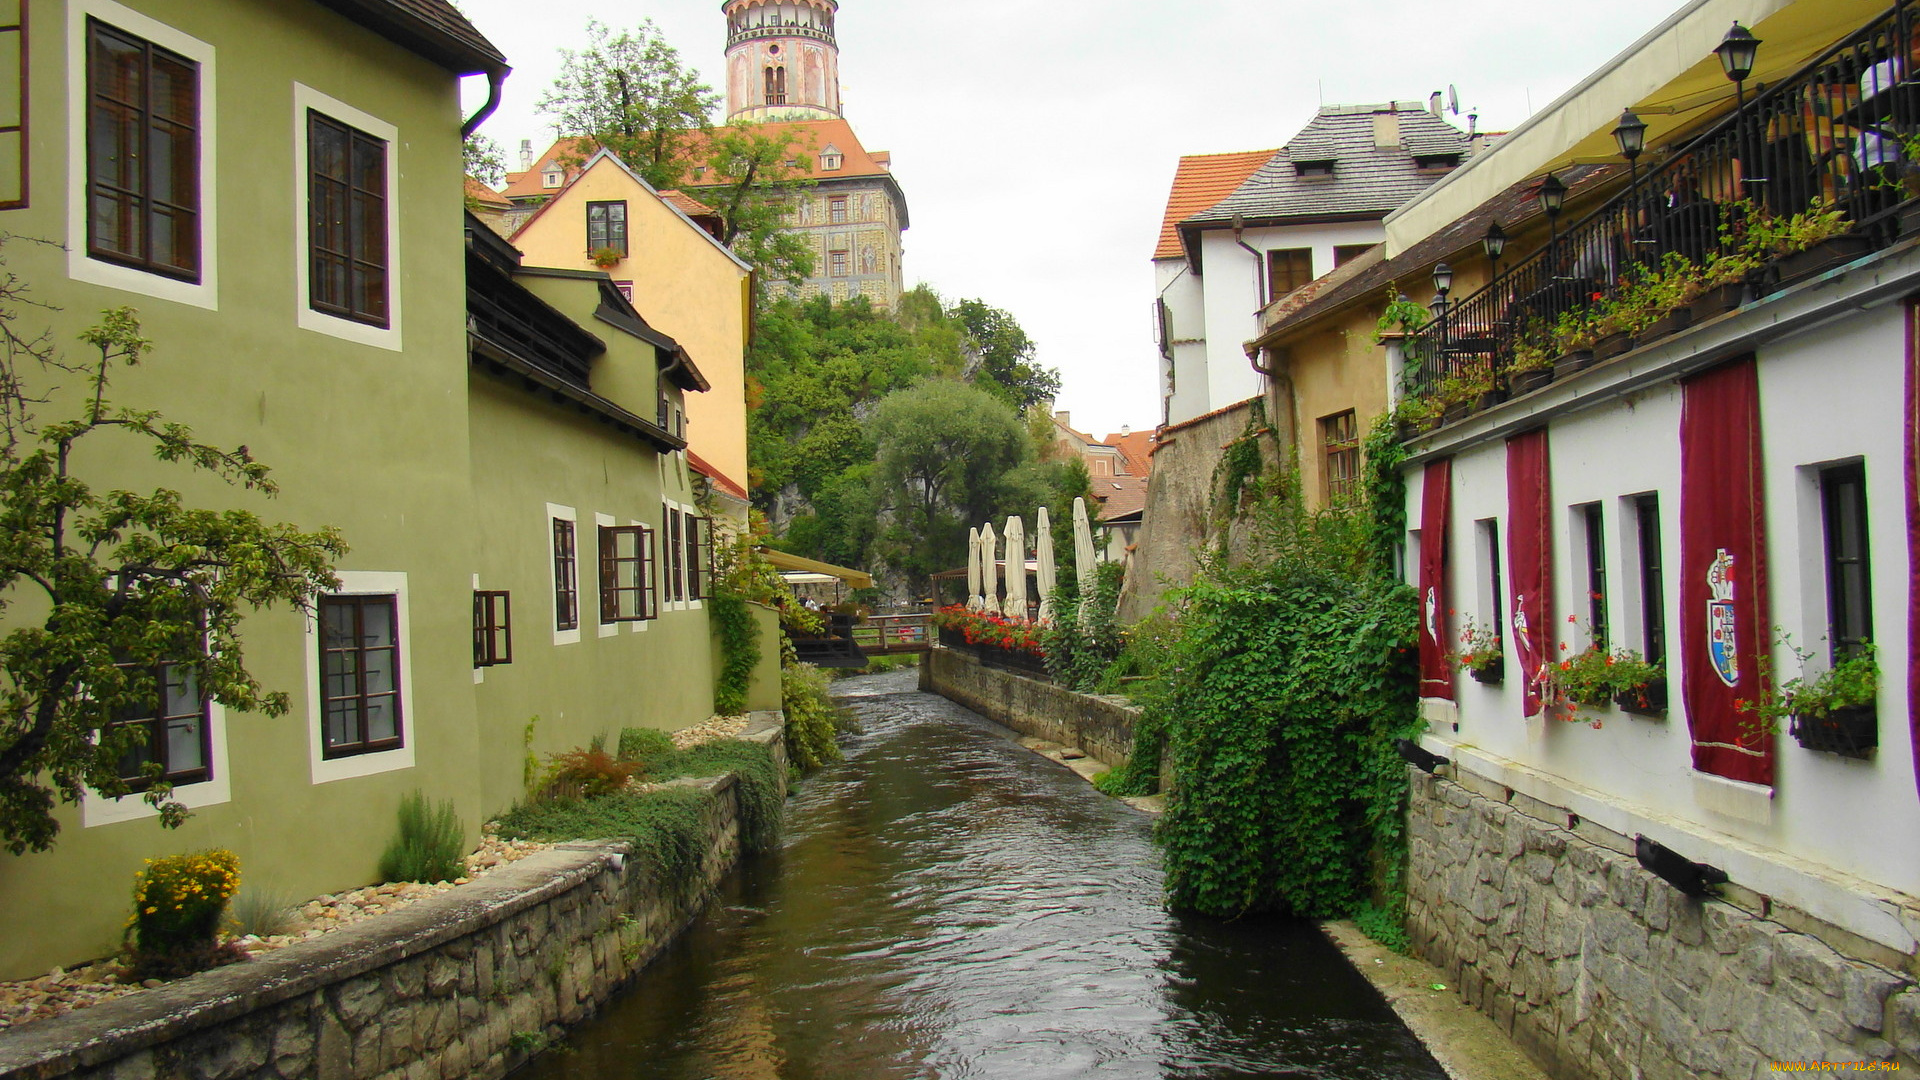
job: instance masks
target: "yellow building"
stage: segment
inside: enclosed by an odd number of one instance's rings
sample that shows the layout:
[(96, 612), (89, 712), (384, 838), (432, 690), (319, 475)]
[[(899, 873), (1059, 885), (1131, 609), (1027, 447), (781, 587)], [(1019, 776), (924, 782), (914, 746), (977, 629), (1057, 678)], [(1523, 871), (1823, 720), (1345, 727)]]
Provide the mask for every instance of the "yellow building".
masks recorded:
[(674, 339), (711, 384), (711, 390), (686, 401), (688, 452), (711, 469), (717, 490), (745, 490), (747, 477), (744, 350), (749, 322), (751, 269), (688, 215), (700, 208), (684, 195), (658, 192), (612, 154), (602, 149), (581, 166), (578, 173), (519, 227), (510, 239), (532, 265), (606, 273), (648, 324)]

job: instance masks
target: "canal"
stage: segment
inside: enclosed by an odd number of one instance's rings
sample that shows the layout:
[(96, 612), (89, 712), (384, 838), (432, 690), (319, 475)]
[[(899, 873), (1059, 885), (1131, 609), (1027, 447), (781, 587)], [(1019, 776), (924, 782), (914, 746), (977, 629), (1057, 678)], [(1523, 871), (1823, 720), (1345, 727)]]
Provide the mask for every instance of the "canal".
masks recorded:
[(1160, 905), (1161, 879), (1148, 818), (1014, 742), (1010, 732), (940, 698), (917, 692), (909, 669), (837, 684), (864, 731), (845, 740), (846, 761), (809, 776), (789, 804), (788, 834), (779, 852), (750, 861), (729, 878), (718, 901), (632, 987), (522, 1074), (541, 1080), (630, 1077), (651, 1080), (877, 1080), (885, 1078), (1165, 1077), (1434, 1078), (1445, 1074), (1378, 996), (1311, 925), (1251, 919), (1228, 923), (1170, 915)]

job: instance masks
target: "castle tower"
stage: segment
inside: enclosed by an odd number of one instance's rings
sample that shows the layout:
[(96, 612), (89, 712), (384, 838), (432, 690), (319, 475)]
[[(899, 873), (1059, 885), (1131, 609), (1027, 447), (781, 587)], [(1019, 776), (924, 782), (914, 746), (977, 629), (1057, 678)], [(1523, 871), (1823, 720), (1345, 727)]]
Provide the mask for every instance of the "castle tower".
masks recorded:
[(727, 47), (727, 117), (758, 121), (804, 119), (834, 119), (842, 115), (834, 24), (838, 0), (726, 0), (723, 7), (730, 23)]

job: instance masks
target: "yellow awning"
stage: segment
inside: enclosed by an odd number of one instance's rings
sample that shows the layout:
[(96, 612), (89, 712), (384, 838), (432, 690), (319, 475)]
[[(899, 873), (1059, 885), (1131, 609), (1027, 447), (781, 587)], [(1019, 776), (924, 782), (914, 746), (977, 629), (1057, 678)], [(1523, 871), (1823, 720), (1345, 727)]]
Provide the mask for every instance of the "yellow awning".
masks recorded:
[(773, 566), (781, 570), (824, 574), (837, 578), (854, 588), (871, 588), (873, 584), (872, 576), (868, 572), (834, 565), (763, 547), (761, 552)]

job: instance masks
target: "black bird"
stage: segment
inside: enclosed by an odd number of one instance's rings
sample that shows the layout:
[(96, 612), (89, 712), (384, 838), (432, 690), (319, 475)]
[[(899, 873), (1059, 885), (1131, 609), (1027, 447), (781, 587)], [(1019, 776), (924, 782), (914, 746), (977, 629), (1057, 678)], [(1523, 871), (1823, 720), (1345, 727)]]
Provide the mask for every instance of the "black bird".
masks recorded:
[(1447, 758), (1429, 752), (1408, 738), (1400, 738), (1395, 741), (1395, 747), (1400, 756), (1408, 763), (1417, 767), (1430, 774), (1435, 773), (1436, 769), (1448, 763)]
[(1678, 853), (1642, 835), (1635, 835), (1636, 858), (1645, 869), (1667, 882), (1686, 895), (1694, 897), (1706, 896), (1714, 886), (1726, 883), (1729, 879), (1725, 871), (1710, 865), (1689, 860)]

